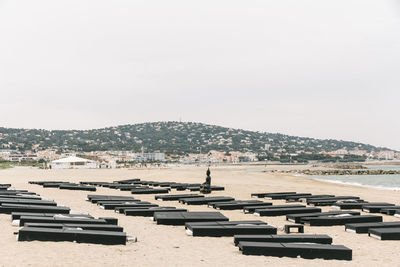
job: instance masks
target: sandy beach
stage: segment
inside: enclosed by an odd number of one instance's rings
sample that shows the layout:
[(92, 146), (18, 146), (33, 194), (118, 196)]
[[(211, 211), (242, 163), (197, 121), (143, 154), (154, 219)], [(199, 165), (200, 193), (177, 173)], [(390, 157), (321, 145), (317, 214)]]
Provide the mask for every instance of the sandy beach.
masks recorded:
[[(110, 246), (61, 242), (17, 242), (14, 233), (19, 229), (11, 225), (10, 215), (0, 214), (0, 247), (0, 266), (157, 266), (264, 266), (268, 264), (290, 266), (337, 266), (341, 265), (358, 266), (396, 266), (398, 262), (395, 256), (400, 247), (400, 242), (392, 241), (379, 241), (364, 235), (345, 232), (344, 226), (326, 227), (305, 227), (305, 234), (329, 234), (333, 239), (333, 243), (347, 246), (353, 250), (353, 261), (319, 260), (308, 260), (297, 258), (279, 258), (259, 256), (245, 256), (234, 246), (232, 237), (213, 238), (209, 237), (192, 237), (185, 234), (184, 226), (158, 226), (147, 217), (131, 217), (118, 214), (98, 207), (85, 200), (87, 194), (101, 194), (131, 196), (130, 192), (101, 188), (94, 192), (62, 190), (27, 184), (31, 180), (62, 180), (74, 182), (85, 181), (111, 181), (120, 179), (139, 178), (145, 180), (197, 183), (204, 182), (206, 167), (185, 167), (166, 169), (142, 170), (114, 169), (68, 170), (41, 170), (33, 168), (14, 168), (0, 171), (0, 183), (11, 183), (16, 189), (27, 189), (37, 193), (44, 197), (53, 199), (60, 205), (68, 206), (74, 211), (88, 213), (94, 216), (117, 217), (127, 233), (138, 238), (138, 243), (129, 243), (125, 246)], [(226, 190), (214, 192), (211, 195), (228, 196), (243, 200), (250, 199), (250, 193), (263, 192), (293, 191), (317, 194), (354, 195), (369, 201), (390, 202), (399, 204), (400, 192), (328, 183), (287, 175), (264, 173), (265, 166), (212, 167), (212, 184), (225, 186)], [(278, 227), (288, 224), (284, 216), (274, 217), (259, 217), (238, 211), (221, 211), (232, 220), (251, 220), (260, 219)], [(161, 202), (157, 204), (187, 208), (191, 211), (217, 211), (205, 206), (184, 206), (175, 201), (166, 203)], [(155, 202), (154, 195), (135, 195), (138, 199)], [(396, 217), (383, 215), (385, 221), (399, 221)], [(273, 204), (283, 204), (283, 201), (275, 200)], [(323, 211), (329, 211), (331, 207), (323, 207)], [(174, 189), (170, 193), (177, 193)]]

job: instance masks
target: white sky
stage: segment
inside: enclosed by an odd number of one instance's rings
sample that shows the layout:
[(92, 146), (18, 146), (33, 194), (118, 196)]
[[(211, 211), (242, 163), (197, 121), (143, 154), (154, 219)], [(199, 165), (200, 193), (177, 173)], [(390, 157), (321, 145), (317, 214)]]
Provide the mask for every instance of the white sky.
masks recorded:
[(86, 129), (142, 122), (172, 120), (195, 121), (231, 127), (320, 138), (331, 138), (358, 141), (400, 149), (400, 0), (261, 0), (257, 1), (213, 0), (191, 1), (159, 0), (34, 0), (0, 0), (0, 126), (55, 129)]

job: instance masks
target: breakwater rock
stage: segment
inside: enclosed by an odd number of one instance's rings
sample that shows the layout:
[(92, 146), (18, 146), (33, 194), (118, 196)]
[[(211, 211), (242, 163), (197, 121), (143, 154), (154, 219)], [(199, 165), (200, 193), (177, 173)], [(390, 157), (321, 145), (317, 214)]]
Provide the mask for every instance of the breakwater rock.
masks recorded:
[(313, 170), (308, 169), (304, 170), (288, 170), (284, 171), (280, 170), (273, 170), (269, 172), (276, 173), (291, 173), (295, 174), (312, 175), (389, 175), (400, 174), (400, 170), (379, 170), (381, 169), (375, 170), (370, 170), (366, 169), (360, 170), (353, 170), (349, 169), (343, 170), (344, 169), (328, 170)]

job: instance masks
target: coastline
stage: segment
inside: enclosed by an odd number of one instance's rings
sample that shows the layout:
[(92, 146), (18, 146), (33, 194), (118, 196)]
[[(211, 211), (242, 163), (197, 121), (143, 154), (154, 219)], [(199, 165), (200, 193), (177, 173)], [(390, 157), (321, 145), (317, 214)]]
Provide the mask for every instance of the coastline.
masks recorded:
[[(294, 266), (340, 266), (344, 265), (359, 266), (377, 265), (382, 266), (392, 266), (398, 264), (392, 256), (398, 251), (398, 241), (379, 241), (364, 235), (359, 235), (345, 232), (344, 226), (326, 227), (305, 227), (305, 234), (326, 234), (332, 236), (335, 244), (345, 245), (353, 250), (353, 260), (349, 262), (330, 260), (309, 260), (297, 258), (281, 258), (258, 256), (243, 256), (234, 245), (231, 237), (214, 238), (210, 237), (199, 238), (187, 236), (183, 228), (156, 225), (145, 217), (131, 217), (98, 208), (85, 200), (87, 193), (132, 196), (129, 192), (100, 188), (95, 192), (74, 191), (45, 188), (27, 183), (31, 180), (62, 180), (74, 182), (85, 181), (110, 181), (137, 177), (146, 180), (189, 182), (204, 182), (206, 167), (182, 166), (169, 169), (147, 170), (110, 169), (96, 170), (42, 170), (30, 168), (15, 168), (0, 171), (0, 183), (12, 183), (15, 188), (30, 190), (57, 201), (61, 205), (70, 206), (74, 211), (85, 212), (97, 217), (117, 217), (127, 233), (138, 237), (138, 242), (122, 246), (108, 246), (59, 242), (16, 242), (13, 234), (18, 228), (11, 226), (10, 215), (0, 214), (0, 226), (4, 229), (0, 233), (0, 245), (4, 248), (0, 253), (0, 265), (5, 266), (14, 265), (53, 266), (56, 261), (58, 266), (91, 266), (95, 265), (112, 266), (188, 266), (260, 266), (268, 264)], [(213, 192), (211, 196), (232, 196), (241, 200), (251, 199), (250, 193), (263, 192), (296, 191), (317, 194), (355, 195), (369, 201), (374, 201), (398, 203), (400, 195), (398, 191), (379, 190), (351, 185), (336, 184), (284, 174), (274, 174), (261, 172), (259, 167), (224, 167), (211, 167), (212, 184), (225, 186), (226, 190)], [(258, 217), (238, 211), (220, 211), (232, 220), (262, 220), (278, 227), (288, 224), (284, 216), (274, 217)], [(203, 206), (186, 206), (173, 201), (167, 205), (188, 209), (192, 211), (217, 211)], [(140, 200), (155, 202), (154, 195), (135, 195)], [(396, 217), (383, 215), (385, 221), (399, 221)], [(276, 205), (287, 203), (280, 200), (273, 201)], [(329, 211), (331, 207), (322, 207), (323, 211)], [(177, 193), (173, 189), (172, 194)], [(167, 203), (156, 203), (162, 205)]]

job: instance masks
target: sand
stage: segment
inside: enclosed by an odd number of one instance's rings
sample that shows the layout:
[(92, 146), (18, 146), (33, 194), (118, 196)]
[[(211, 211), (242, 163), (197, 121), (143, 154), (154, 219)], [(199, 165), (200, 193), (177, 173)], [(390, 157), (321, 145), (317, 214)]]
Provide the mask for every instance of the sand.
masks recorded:
[[(290, 266), (337, 266), (341, 265), (358, 266), (391, 266), (398, 265), (400, 242), (392, 241), (380, 241), (369, 237), (345, 232), (344, 226), (326, 227), (305, 227), (305, 234), (327, 234), (333, 237), (334, 244), (341, 244), (353, 249), (353, 261), (319, 260), (309, 260), (297, 258), (279, 258), (259, 256), (243, 256), (234, 245), (232, 237), (213, 238), (209, 237), (193, 237), (185, 235), (184, 226), (158, 226), (147, 217), (131, 217), (117, 214), (112, 211), (102, 209), (85, 200), (87, 195), (94, 192), (62, 190), (27, 184), (31, 180), (64, 180), (73, 182), (86, 181), (111, 181), (121, 179), (138, 178), (150, 180), (198, 183), (204, 181), (205, 167), (175, 167), (170, 169), (154, 170), (103, 169), (85, 170), (41, 170), (33, 168), (15, 168), (0, 171), (0, 183), (12, 183), (15, 188), (31, 190), (45, 197), (52, 198), (60, 205), (70, 206), (73, 211), (89, 213), (94, 216), (113, 216), (119, 218), (119, 225), (123, 226), (128, 235), (137, 236), (138, 243), (130, 243), (125, 246), (110, 246), (61, 242), (17, 242), (14, 234), (19, 228), (11, 226), (10, 215), (0, 214), (0, 266), (7, 266), (177, 266), (264, 266), (268, 264)], [(226, 186), (226, 191), (213, 192), (212, 195), (229, 196), (244, 200), (251, 199), (250, 194), (258, 192), (293, 191), (317, 194), (356, 195), (366, 200), (399, 203), (400, 192), (374, 189), (327, 183), (286, 175), (262, 173), (263, 167), (212, 167), (212, 184)], [(249, 220), (260, 219), (279, 227), (288, 223), (284, 216), (276, 217), (260, 217), (250, 214), (245, 214), (239, 211), (221, 211), (232, 220)], [(161, 205), (183, 207), (193, 211), (216, 211), (204, 206), (186, 206), (173, 202), (160, 202)], [(131, 196), (130, 192), (99, 188), (95, 194), (102, 194)], [(135, 195), (139, 199), (156, 202), (153, 195)], [(398, 218), (384, 215), (384, 221), (398, 221)], [(277, 200), (273, 204), (283, 204), (285, 202)], [(322, 210), (327, 211), (331, 207), (327, 207)]]

